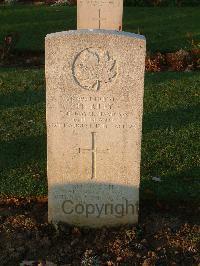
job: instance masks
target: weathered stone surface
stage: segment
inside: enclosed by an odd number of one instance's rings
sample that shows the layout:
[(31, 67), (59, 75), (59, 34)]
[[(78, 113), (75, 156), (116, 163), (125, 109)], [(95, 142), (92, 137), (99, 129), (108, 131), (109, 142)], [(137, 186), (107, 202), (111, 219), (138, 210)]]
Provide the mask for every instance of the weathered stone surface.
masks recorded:
[(46, 71), (47, 93), (47, 123), (48, 145), (48, 174), (49, 196), (49, 220), (54, 222), (61, 221), (76, 225), (98, 227), (105, 225), (110, 226), (137, 222), (138, 216), (137, 209), (139, 198), (141, 138), (143, 105), (143, 89), (145, 58), (145, 40), (143, 36), (121, 32), (100, 30), (80, 30), (76, 31), (63, 32), (47, 35), (46, 40)]
[(78, 0), (77, 3), (77, 28), (80, 29), (101, 29), (118, 30), (122, 30), (123, 5), (123, 0)]

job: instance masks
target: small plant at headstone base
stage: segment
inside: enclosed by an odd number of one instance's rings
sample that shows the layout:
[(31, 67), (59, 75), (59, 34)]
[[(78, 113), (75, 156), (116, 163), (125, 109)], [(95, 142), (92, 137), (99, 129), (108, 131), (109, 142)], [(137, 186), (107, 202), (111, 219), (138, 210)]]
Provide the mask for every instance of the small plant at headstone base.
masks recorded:
[(191, 48), (187, 50), (183, 49), (173, 52), (161, 53), (159, 52), (154, 54), (148, 53), (147, 52), (146, 60), (145, 64), (147, 73), (148, 72), (159, 72), (168, 70), (169, 71), (178, 71), (178, 72), (182, 71), (189, 72), (193, 70), (199, 70), (200, 68), (200, 42), (192, 40), (190, 42), (190, 46)]
[(192, 57), (191, 57), (189, 52), (185, 50), (181, 49), (179, 51), (172, 53), (167, 53), (166, 56), (166, 62), (170, 69), (170, 70), (175, 71), (185, 71), (187, 69), (188, 71), (193, 69), (193, 66)]
[(17, 0), (4, 0), (4, 3), (7, 5), (12, 5), (17, 3), (19, 1)]
[(48, 1), (53, 5), (51, 6), (63, 6), (67, 5), (68, 6), (72, 6), (77, 4), (77, 1), (75, 0), (55, 0), (57, 1), (52, 0), (46, 0), (46, 3), (48, 3)]
[(187, 32), (187, 37), (189, 45), (191, 46), (191, 49), (196, 49), (200, 50), (200, 40), (196, 40), (194, 37), (193, 33), (189, 32), (188, 34)]
[(51, 5), (54, 6), (62, 6), (67, 5), (67, 6), (71, 5), (70, 1), (68, 0), (57, 0), (56, 2)]
[(194, 35), (192, 34), (194, 33), (187, 33), (187, 36), (188, 42), (191, 48), (190, 51), (191, 55), (193, 58), (194, 63), (196, 68), (199, 69), (200, 69), (200, 40), (195, 39)]
[(18, 40), (18, 34), (16, 33), (11, 33), (9, 34), (8, 34), (4, 37), (3, 44), (0, 45), (0, 63), (5, 62), (7, 60), (8, 60), (14, 49)]
[(147, 72), (158, 72), (162, 71), (164, 67), (166, 64), (165, 56), (163, 54), (159, 53), (154, 54), (156, 55), (151, 56), (149, 52), (146, 57), (145, 66), (147, 67), (145, 67)]

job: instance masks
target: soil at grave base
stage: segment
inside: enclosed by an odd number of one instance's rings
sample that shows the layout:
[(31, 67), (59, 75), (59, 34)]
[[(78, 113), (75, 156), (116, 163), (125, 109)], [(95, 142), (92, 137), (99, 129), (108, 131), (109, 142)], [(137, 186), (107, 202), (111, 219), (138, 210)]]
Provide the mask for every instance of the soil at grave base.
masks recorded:
[[(200, 48), (196, 48), (189, 51), (183, 50), (182, 49), (178, 51), (169, 53), (170, 52), (164, 53), (158, 52), (154, 54), (147, 54), (145, 63), (147, 72), (177, 71), (179, 72), (184, 71), (189, 72), (191, 71), (200, 70)], [(44, 52), (37, 52), (27, 51), (19, 53), (21, 52), (10, 53), (3, 59), (1, 59), (0, 64), (1, 67), (44, 67)], [(1, 56), (1, 49), (0, 54)]]
[(200, 261), (199, 251), (200, 245), (200, 226), (198, 223), (198, 209), (194, 209), (183, 206), (173, 209), (168, 210), (164, 208), (148, 205), (144, 203), (141, 204), (141, 215), (139, 225), (135, 226), (125, 226), (118, 228), (110, 228), (94, 229), (78, 228), (63, 224), (59, 224), (57, 229), (47, 222), (47, 198), (0, 198), (0, 266), (11, 265), (41, 265), (88, 265), (141, 265), (145, 266), (158, 265), (199, 265)]

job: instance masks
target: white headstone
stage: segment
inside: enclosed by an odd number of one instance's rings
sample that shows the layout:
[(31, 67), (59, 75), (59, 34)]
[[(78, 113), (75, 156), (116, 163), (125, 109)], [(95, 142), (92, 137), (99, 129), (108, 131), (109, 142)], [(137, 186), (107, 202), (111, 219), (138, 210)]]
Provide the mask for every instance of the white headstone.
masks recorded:
[(47, 93), (47, 119), (48, 153), (49, 217), (49, 221), (56, 222), (60, 221), (75, 225), (92, 227), (111, 226), (136, 223), (138, 219), (138, 213), (140, 174), (141, 140), (143, 105), (144, 72), (145, 66), (145, 40), (143, 36), (121, 32), (98, 30), (79, 30), (46, 35), (46, 71)]
[(77, 28), (80, 29), (103, 29), (116, 30), (121, 31), (122, 29), (123, 6), (123, 0), (78, 0), (77, 3)]

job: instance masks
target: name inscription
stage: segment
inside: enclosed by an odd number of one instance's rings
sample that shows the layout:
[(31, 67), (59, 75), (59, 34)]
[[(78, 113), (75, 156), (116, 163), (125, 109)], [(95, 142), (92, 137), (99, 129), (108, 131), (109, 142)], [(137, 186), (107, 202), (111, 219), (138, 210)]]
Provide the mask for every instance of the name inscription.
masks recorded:
[(127, 123), (128, 114), (127, 112), (119, 111), (115, 108), (115, 97), (62, 97), (61, 106), (61, 112), (62, 122), (55, 122), (48, 125), (48, 127), (53, 128), (80, 128), (95, 129), (99, 128), (108, 129), (112, 128), (121, 129), (130, 129), (134, 127), (134, 123)]

